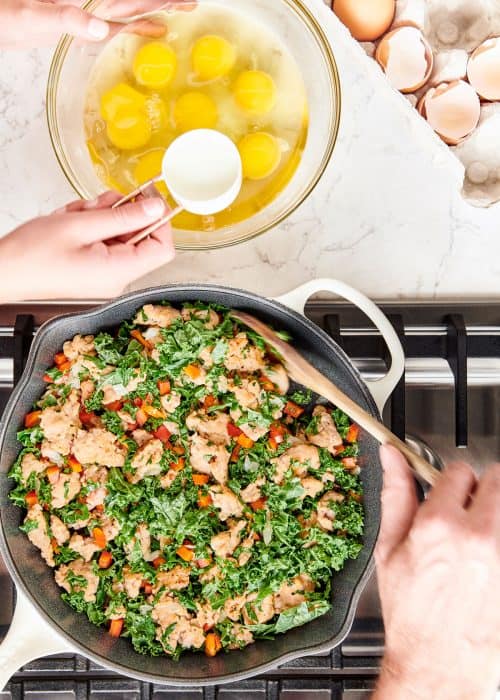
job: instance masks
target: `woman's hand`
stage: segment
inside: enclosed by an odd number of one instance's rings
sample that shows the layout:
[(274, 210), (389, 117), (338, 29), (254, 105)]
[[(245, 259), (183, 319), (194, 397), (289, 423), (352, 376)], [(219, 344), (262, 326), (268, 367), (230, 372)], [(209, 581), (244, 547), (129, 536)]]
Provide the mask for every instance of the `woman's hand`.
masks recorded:
[(127, 238), (159, 220), (165, 214), (166, 206), (161, 197), (144, 199), (115, 209), (109, 207), (121, 197), (109, 191), (93, 202), (78, 201), (48, 216), (35, 219), (19, 227), (0, 241), (0, 258), (3, 270), (0, 279), (0, 302), (28, 299), (69, 298), (106, 298), (118, 295), (129, 282), (174, 259), (174, 250), (170, 224), (163, 226), (150, 236), (135, 246), (126, 244)]
[(500, 465), (493, 465), (478, 482), (471, 467), (463, 463), (449, 464), (424, 504), (418, 505), (413, 478), (405, 459), (392, 447), (383, 447), (381, 452), (384, 469), (381, 531), (376, 553), (378, 577), (386, 634), (386, 651), (379, 686), (374, 697), (378, 700), (491, 700), (494, 696), (500, 677)]
[[(0, 0), (0, 48), (30, 48), (54, 45), (62, 34), (69, 34), (83, 41), (98, 42), (119, 31), (128, 31), (151, 37), (161, 37), (166, 31), (165, 24), (148, 21), (138, 21), (128, 25), (113, 22), (113, 19), (121, 19), (147, 12), (154, 12), (165, 7), (167, 0), (104, 0), (97, 9), (95, 15), (80, 9), (80, 0)], [(168, 5), (177, 9), (191, 9), (197, 4), (191, 0), (172, 0)]]

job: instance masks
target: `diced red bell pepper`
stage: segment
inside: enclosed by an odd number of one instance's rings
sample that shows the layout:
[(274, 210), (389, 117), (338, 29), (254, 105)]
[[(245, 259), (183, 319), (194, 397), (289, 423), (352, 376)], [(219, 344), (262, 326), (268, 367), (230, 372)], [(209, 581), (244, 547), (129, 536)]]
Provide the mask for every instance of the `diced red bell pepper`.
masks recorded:
[(104, 404), (104, 408), (109, 411), (116, 411), (114, 412), (121, 410), (123, 407), (123, 403), (125, 403), (121, 400), (117, 400), (107, 404)]
[(233, 423), (229, 422), (227, 426), (227, 431), (229, 436), (232, 437), (236, 438), (241, 435), (242, 435), (243, 431), (237, 426)]
[(262, 510), (266, 507), (265, 506), (267, 499), (264, 497), (262, 497), (250, 503), (252, 510), (257, 511)]
[(159, 556), (152, 561), (152, 565), (153, 565), (155, 569), (157, 569), (166, 563), (165, 557)]
[(145, 411), (141, 408), (139, 408), (136, 413), (135, 418), (137, 423), (139, 427), (141, 427), (147, 422), (148, 418), (148, 416)]
[(171, 385), (170, 380), (166, 379), (164, 380), (158, 380), (157, 384), (159, 392), (161, 396), (168, 395), (171, 391)]
[(161, 425), (154, 431), (153, 435), (158, 439), (164, 444), (168, 443), (169, 439), (171, 435), (170, 431), (167, 429), (165, 425)]
[(25, 501), (29, 509), (35, 505), (38, 504), (38, 497), (36, 491), (32, 491), (28, 492), (25, 497)]
[(54, 364), (58, 367), (59, 367), (69, 361), (66, 355), (62, 352), (54, 354)]
[(304, 408), (289, 400), (284, 407), (284, 413), (289, 416), (295, 419), (301, 416), (304, 412)]
[(357, 441), (359, 436), (359, 426), (353, 423), (350, 427), (346, 436), (346, 441), (350, 443), (353, 443)]
[(40, 424), (41, 417), (42, 411), (37, 410), (29, 413), (25, 416), (24, 422), (25, 428), (29, 429), (34, 427)]
[(204, 647), (206, 656), (211, 657), (215, 657), (222, 648), (221, 638), (218, 634), (214, 632), (210, 632), (205, 639), (205, 643)]
[(120, 637), (123, 629), (124, 623), (124, 618), (117, 619), (111, 620), (109, 630), (109, 636), (116, 638)]

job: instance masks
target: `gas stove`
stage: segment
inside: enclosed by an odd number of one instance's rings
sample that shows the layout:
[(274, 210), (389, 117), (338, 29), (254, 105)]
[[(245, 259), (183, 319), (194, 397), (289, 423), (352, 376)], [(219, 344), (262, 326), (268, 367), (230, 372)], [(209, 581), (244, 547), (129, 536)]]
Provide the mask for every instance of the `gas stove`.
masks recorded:
[[(472, 462), (480, 470), (500, 456), (500, 302), (448, 303), (401, 302), (380, 304), (400, 336), (406, 355), (406, 372), (384, 412), (384, 420), (400, 437), (404, 437), (438, 467), (449, 460), (464, 459)], [(150, 685), (116, 675), (78, 656), (62, 655), (43, 658), (29, 664), (15, 675), (0, 699), (61, 700), (146, 700), (333, 700), (367, 700), (376, 681), (384, 646), (384, 635), (375, 576), (367, 586), (360, 601), (352, 631), (342, 645), (325, 656), (304, 657), (257, 678), (224, 686), (201, 689), (184, 689)], [(34, 330), (47, 319), (65, 313), (88, 309), (98, 302), (57, 302), (42, 304), (21, 304), (0, 306), (0, 414), (24, 366)], [(307, 316), (327, 331), (346, 352), (366, 379), (375, 379), (385, 374), (387, 358), (383, 340), (358, 309), (347, 304), (331, 301), (311, 301), (306, 308)], [(6, 634), (12, 614), (15, 592), (4, 566), (0, 561), (0, 638)]]

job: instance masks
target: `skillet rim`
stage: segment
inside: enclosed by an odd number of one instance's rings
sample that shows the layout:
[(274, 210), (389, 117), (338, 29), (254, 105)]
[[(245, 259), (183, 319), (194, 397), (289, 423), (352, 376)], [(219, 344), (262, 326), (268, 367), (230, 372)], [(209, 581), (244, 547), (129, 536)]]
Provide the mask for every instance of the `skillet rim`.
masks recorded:
[[(22, 376), (10, 396), (0, 421), (0, 454), (3, 448), (11, 415), (29, 382), (35, 368), (35, 362), (47, 331), (71, 319), (83, 318), (92, 320), (133, 301), (143, 304), (151, 297), (172, 292), (187, 294), (185, 301), (193, 301), (196, 292), (222, 293), (230, 295), (236, 299), (251, 300), (272, 313), (277, 309), (303, 325), (331, 349), (342, 368), (356, 381), (373, 415), (380, 420), (380, 413), (371, 392), (358, 370), (352, 363), (343, 349), (324, 331), (304, 315), (292, 309), (280, 301), (268, 298), (243, 289), (209, 284), (180, 283), (151, 287), (127, 293), (87, 311), (64, 314), (48, 320), (40, 326), (33, 340)], [(303, 656), (325, 653), (340, 645), (348, 635), (352, 627), (359, 599), (375, 567), (374, 552), (380, 528), (380, 516), (377, 525), (377, 531), (365, 566), (352, 590), (344, 623), (338, 633), (326, 642), (312, 645), (284, 653), (272, 661), (262, 663), (247, 670), (230, 673), (205, 679), (200, 677), (188, 680), (137, 672), (122, 664), (95, 653), (86, 647), (59, 626), (39, 603), (19, 572), (11, 554), (4, 528), (3, 516), (0, 512), (0, 552), (15, 586), (19, 587), (38, 614), (69, 646), (69, 651), (79, 654), (99, 665), (128, 677), (150, 683), (180, 687), (200, 687), (226, 684), (243, 680), (274, 670), (279, 666)]]

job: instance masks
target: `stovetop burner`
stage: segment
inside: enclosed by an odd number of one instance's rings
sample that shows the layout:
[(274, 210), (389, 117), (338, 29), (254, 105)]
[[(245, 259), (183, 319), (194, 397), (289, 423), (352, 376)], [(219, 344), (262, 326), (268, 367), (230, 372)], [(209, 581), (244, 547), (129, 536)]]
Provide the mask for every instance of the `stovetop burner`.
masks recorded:
[[(381, 304), (400, 336), (407, 357), (405, 374), (384, 413), (385, 422), (439, 469), (450, 459), (465, 459), (480, 467), (498, 458), (500, 430), (500, 303), (401, 303)], [(17, 673), (0, 699), (61, 700), (144, 700), (329, 700), (367, 700), (376, 680), (384, 643), (383, 629), (375, 577), (368, 584), (361, 598), (352, 631), (343, 644), (328, 655), (302, 658), (258, 678), (217, 688), (195, 689), (166, 688), (124, 678), (100, 668), (83, 658), (71, 655), (43, 658), (30, 664)], [(387, 358), (382, 338), (358, 310), (344, 303), (315, 301), (308, 304), (306, 314), (328, 332), (348, 354), (366, 379), (375, 379), (385, 374)], [(14, 384), (20, 377), (34, 329), (50, 317), (87, 308), (96, 304), (72, 302), (66, 303), (0, 305), (0, 416)], [(13, 585), (0, 561), (0, 636), (8, 630), (13, 608)]]

